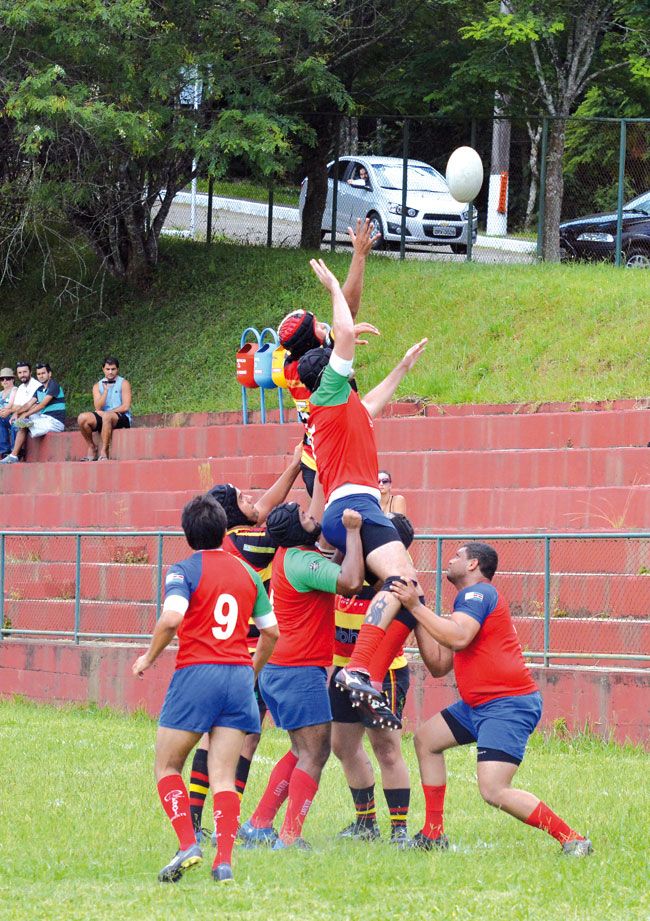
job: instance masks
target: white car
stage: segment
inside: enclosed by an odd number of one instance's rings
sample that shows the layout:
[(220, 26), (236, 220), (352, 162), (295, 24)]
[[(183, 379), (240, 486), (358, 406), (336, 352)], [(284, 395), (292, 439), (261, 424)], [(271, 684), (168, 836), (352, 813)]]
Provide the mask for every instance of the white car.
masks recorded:
[[(338, 167), (336, 231), (342, 233), (355, 224), (357, 218), (370, 218), (376, 230), (382, 234), (381, 246), (386, 242), (400, 242), (401, 236), (403, 159), (394, 157), (364, 156), (339, 158)], [(433, 167), (421, 161), (408, 159), (405, 243), (450, 246), (454, 253), (463, 254), (467, 252), (468, 206), (458, 202), (451, 196), (445, 178)], [(326, 204), (322, 220), (322, 235), (331, 233), (336, 160), (328, 165), (328, 187)], [(307, 191), (307, 178), (302, 181), (299, 205), (301, 219)], [(475, 209), (473, 225), (473, 243), (477, 234), (477, 217)]]

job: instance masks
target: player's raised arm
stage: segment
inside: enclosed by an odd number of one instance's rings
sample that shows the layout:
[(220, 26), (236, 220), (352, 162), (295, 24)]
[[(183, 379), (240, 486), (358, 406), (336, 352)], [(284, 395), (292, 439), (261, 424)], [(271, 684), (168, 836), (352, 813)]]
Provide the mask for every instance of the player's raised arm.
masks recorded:
[(333, 310), (332, 332), (334, 340), (334, 354), (346, 361), (352, 361), (354, 357), (355, 343), (355, 334), (353, 318), (349, 307), (336, 276), (331, 272), (322, 259), (310, 261), (310, 266), (321, 283), (331, 293)]
[(362, 402), (372, 417), (378, 416), (393, 396), (399, 384), (405, 376), (413, 367), (423, 353), (428, 342), (426, 337), (409, 348), (399, 363), (393, 369), (374, 389), (364, 396)]

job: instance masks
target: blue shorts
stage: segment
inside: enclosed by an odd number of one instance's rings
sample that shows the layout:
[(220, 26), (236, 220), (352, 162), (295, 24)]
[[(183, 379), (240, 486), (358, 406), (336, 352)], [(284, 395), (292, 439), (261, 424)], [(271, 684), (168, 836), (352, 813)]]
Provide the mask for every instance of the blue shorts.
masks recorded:
[(382, 511), (379, 501), (373, 496), (363, 493), (357, 493), (342, 497), (329, 504), (325, 510), (322, 521), (322, 532), (327, 541), (344, 553), (346, 548), (346, 530), (342, 522), (342, 515), (347, 508), (358, 511), (362, 516), (361, 538), (365, 557), (379, 547), (391, 542), (400, 541), (400, 537), (392, 522)]
[(165, 697), (159, 720), (161, 727), (200, 733), (208, 732), (215, 726), (237, 729), (247, 733), (260, 733), (259, 711), (254, 692), (254, 671), (249, 665), (200, 664), (178, 669), (174, 674)]
[[(470, 706), (461, 700), (442, 711), (441, 715), (446, 722), (459, 745), (477, 742), (477, 757), (478, 761), (497, 760), (519, 764), (523, 759), (528, 739), (539, 722), (542, 712), (542, 699), (539, 691), (526, 695), (498, 698), (475, 707)], [(499, 757), (500, 753), (510, 757)]]
[(314, 666), (286, 666), (267, 664), (261, 671), (258, 681), (262, 695), (270, 711), (276, 726), (287, 731), (330, 722), (333, 720), (327, 687), (327, 673), (325, 668)]

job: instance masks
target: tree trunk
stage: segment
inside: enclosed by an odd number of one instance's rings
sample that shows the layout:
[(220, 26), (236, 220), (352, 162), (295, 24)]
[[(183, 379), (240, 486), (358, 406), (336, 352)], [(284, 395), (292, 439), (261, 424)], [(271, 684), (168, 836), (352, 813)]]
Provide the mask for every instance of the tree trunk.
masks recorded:
[(303, 162), (306, 167), (307, 191), (302, 217), (302, 222), (300, 246), (305, 249), (320, 249), (322, 219), (327, 197), (327, 162), (334, 144), (336, 133), (339, 129), (340, 116), (317, 115), (309, 118), (308, 120), (316, 135), (316, 145), (304, 148)]
[(523, 229), (528, 230), (532, 224), (533, 214), (537, 197), (538, 184), (539, 180), (539, 146), (542, 130), (539, 125), (533, 132), (532, 126), (527, 122), (527, 130), (531, 145), (529, 157), (530, 181), (528, 198)]
[(543, 231), (542, 256), (543, 261), (560, 262), (559, 228), (563, 196), (563, 159), (565, 143), (566, 119), (553, 119), (550, 123), (546, 167), (545, 205)]

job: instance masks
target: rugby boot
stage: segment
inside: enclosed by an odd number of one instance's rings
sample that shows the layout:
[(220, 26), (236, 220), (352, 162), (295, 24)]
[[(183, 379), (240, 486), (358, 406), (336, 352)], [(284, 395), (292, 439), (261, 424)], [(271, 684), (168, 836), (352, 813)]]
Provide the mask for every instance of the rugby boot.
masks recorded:
[(435, 838), (432, 838), (424, 834), (423, 831), (419, 831), (410, 841), (410, 847), (418, 849), (429, 850), (437, 849), (441, 850), (445, 850), (449, 849), (449, 839), (444, 833)]
[(409, 849), (412, 845), (412, 839), (409, 837), (406, 826), (400, 826), (391, 830), (390, 843), (397, 849), (402, 850)]
[(231, 865), (225, 862), (218, 865), (212, 869), (212, 877), (217, 882), (233, 882), (234, 880)]
[(238, 832), (238, 838), (242, 841), (245, 848), (250, 849), (261, 846), (270, 846), (274, 844), (278, 837), (277, 832), (271, 827), (264, 827), (258, 828), (253, 826), (250, 821), (246, 821), (241, 826)]
[(177, 851), (175, 857), (158, 873), (158, 880), (161, 882), (176, 882), (180, 880), (184, 872), (201, 863), (203, 858), (202, 850), (197, 843), (186, 849)]
[(304, 838), (299, 837), (290, 842), (285, 842), (278, 836), (273, 845), (272, 850), (277, 851), (288, 849), (294, 849), (306, 851), (311, 851), (312, 847)]
[(369, 701), (363, 700), (359, 700), (358, 705), (362, 715), (361, 721), (365, 727), (372, 729), (379, 729), (398, 730), (402, 728), (402, 723), (398, 716), (394, 714), (387, 704), (386, 698), (382, 695), (381, 701), (373, 700)]
[(576, 839), (565, 841), (562, 847), (562, 854), (573, 857), (586, 857), (593, 853), (593, 849), (591, 841), (586, 838), (584, 839)]
[(344, 667), (338, 672), (334, 678), (335, 683), (339, 689), (348, 693), (354, 703), (362, 700), (383, 702), (383, 693), (372, 686), (369, 675), (359, 671), (349, 669)]
[(376, 822), (366, 823), (356, 820), (348, 826), (338, 833), (337, 837), (341, 839), (351, 839), (368, 841), (380, 838), (380, 831)]

